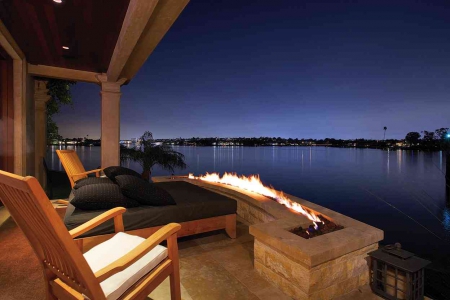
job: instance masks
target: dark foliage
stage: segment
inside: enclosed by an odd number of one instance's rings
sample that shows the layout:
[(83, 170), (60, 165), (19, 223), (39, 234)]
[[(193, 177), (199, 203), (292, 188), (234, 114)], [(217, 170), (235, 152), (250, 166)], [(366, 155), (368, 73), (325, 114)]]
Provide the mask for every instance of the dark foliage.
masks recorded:
[(48, 94), (50, 95), (50, 99), (47, 103), (47, 140), (50, 141), (57, 139), (57, 140), (62, 139), (58, 132), (58, 128), (57, 124), (53, 121), (52, 116), (60, 111), (62, 105), (72, 105), (72, 96), (70, 91), (70, 87), (76, 83), (73, 81), (54, 79), (45, 79), (47, 83)]
[(123, 162), (129, 160), (137, 162), (142, 166), (144, 172), (149, 171), (156, 165), (160, 165), (164, 169), (173, 172), (176, 168), (185, 169), (186, 165), (184, 161), (184, 155), (174, 150), (169, 146), (164, 144), (157, 145), (154, 140), (151, 132), (146, 131), (139, 140), (139, 144), (133, 148), (121, 147), (121, 161)]

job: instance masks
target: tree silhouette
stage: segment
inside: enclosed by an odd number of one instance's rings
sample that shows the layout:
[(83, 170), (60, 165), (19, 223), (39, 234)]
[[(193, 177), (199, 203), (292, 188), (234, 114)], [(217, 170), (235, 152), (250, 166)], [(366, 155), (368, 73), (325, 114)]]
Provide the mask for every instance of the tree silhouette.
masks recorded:
[(385, 139), (385, 138), (387, 127), (386, 126), (382, 129), (384, 129), (384, 141)]
[(418, 143), (419, 143), (420, 138), (421, 136), (419, 132), (409, 132), (405, 137), (406, 142), (410, 144), (410, 145), (414, 145)]
[(163, 169), (173, 172), (175, 168), (184, 169), (186, 168), (183, 154), (173, 150), (170, 146), (163, 144), (155, 144), (152, 133), (147, 131), (139, 138), (139, 144), (133, 148), (129, 148), (122, 146), (120, 154), (121, 156), (121, 162), (127, 161), (129, 160), (137, 162), (141, 165), (143, 169), (142, 176), (144, 179), (149, 180), (153, 166), (158, 165)]

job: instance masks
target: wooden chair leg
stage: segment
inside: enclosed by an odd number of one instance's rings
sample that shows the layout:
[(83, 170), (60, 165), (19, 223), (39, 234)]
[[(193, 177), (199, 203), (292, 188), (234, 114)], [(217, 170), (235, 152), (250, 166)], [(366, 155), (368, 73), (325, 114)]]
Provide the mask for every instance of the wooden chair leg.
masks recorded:
[(167, 242), (169, 254), (168, 253), (169, 258), (172, 262), (173, 271), (170, 275), (170, 284), (171, 296), (171, 300), (181, 300), (181, 288), (180, 277), (179, 260), (177, 240), (177, 235), (175, 234), (167, 238)]
[(230, 238), (235, 239), (236, 237), (236, 214), (232, 214), (234, 215), (227, 215), (226, 218), (226, 224), (225, 229)]

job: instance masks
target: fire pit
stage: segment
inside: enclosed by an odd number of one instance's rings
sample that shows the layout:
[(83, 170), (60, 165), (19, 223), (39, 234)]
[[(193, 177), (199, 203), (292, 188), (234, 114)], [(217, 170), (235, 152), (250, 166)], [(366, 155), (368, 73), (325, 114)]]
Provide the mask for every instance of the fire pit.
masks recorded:
[(306, 228), (302, 228), (301, 226), (293, 228), (294, 229), (288, 230), (292, 233), (302, 237), (303, 238), (308, 239), (313, 238), (318, 236), (336, 231), (344, 228), (343, 226), (335, 224), (335, 223), (327, 219), (321, 215), (317, 216), (321, 221), (322, 222), (314, 223), (318, 226), (310, 225)]
[(303, 207), (298, 203), (290, 199), (282, 192), (276, 190), (272, 187), (265, 186), (261, 181), (259, 175), (252, 175), (248, 177), (230, 173), (225, 173), (222, 178), (218, 173), (207, 174), (197, 177), (192, 174), (189, 174), (188, 178), (198, 180), (223, 184), (239, 188), (247, 191), (254, 192), (267, 197), (285, 206), (295, 213), (305, 216), (313, 223), (305, 228), (300, 226), (289, 230), (291, 232), (306, 239), (308, 239), (328, 233), (345, 228), (342, 225), (338, 225), (321, 215), (317, 215), (313, 212)]
[[(153, 181), (157, 182), (175, 180), (182, 180), (237, 200), (237, 215), (251, 224), (249, 233), (254, 236), (254, 266), (256, 271), (294, 299), (332, 299), (358, 289), (358, 287), (369, 283), (369, 271), (366, 253), (378, 249), (378, 242), (383, 239), (383, 231), (318, 205), (263, 185), (257, 176), (245, 177), (229, 174), (221, 177), (216, 173), (198, 177), (191, 175), (185, 178), (153, 177)], [(309, 237), (305, 230), (315, 238)]]

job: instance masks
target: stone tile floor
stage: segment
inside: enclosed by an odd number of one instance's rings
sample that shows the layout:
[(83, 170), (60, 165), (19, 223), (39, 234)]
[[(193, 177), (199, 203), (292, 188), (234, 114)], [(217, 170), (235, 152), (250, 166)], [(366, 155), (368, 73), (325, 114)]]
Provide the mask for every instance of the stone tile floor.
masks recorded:
[[(182, 238), (178, 242), (179, 247), (182, 300), (226, 300), (230, 299), (271, 300), (286, 300), (291, 299), (270, 283), (257, 274), (253, 267), (253, 238), (249, 233), (249, 224), (244, 220), (238, 217), (237, 230), (237, 239), (230, 239), (223, 230)], [(349, 300), (356, 299), (372, 300), (381, 299), (372, 293), (369, 287), (365, 287), (357, 291), (346, 295), (335, 300)], [(170, 298), (169, 280), (167, 279), (148, 296), (148, 300), (165, 300)], [(0, 207), (0, 224), (10, 216), (4, 207)], [(55, 208), (64, 207), (54, 203)]]
[[(243, 299), (279, 300), (292, 299), (257, 274), (253, 267), (253, 238), (248, 231), (249, 226), (246, 222), (238, 217), (237, 232), (237, 238), (232, 240), (224, 232), (220, 231), (183, 238), (179, 239), (180, 268), (182, 299), (188, 300)], [(363, 299), (371, 300), (382, 299), (372, 294), (370, 288), (366, 287), (358, 291), (347, 295), (338, 300)], [(167, 280), (149, 295), (149, 299), (160, 300), (170, 299), (169, 280)]]
[[(182, 299), (188, 300), (239, 299), (276, 299), (280, 300), (291, 299), (256, 273), (253, 268), (253, 238), (248, 231), (248, 225), (242, 220), (238, 220), (236, 239), (230, 239), (223, 230), (179, 239), (180, 270), (182, 295)], [(167, 280), (149, 295), (149, 299), (170, 299), (169, 280)]]

